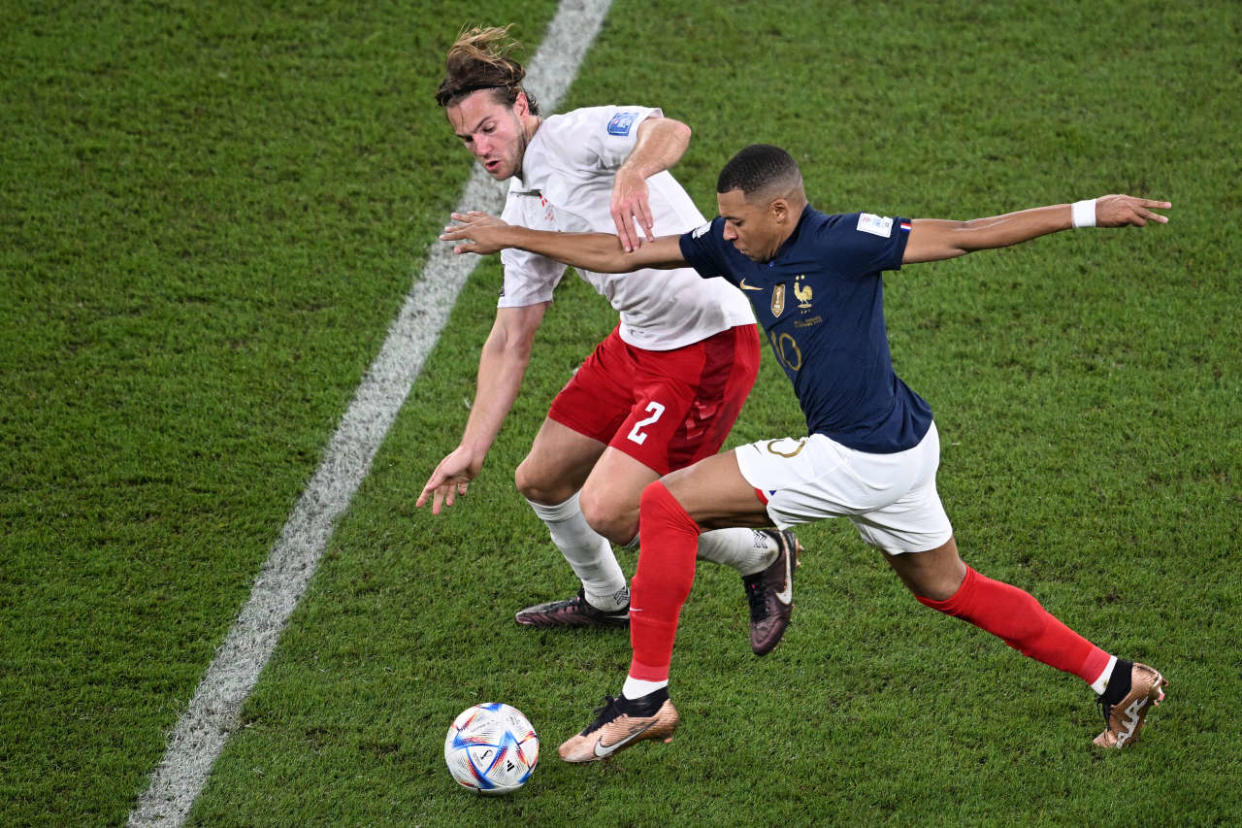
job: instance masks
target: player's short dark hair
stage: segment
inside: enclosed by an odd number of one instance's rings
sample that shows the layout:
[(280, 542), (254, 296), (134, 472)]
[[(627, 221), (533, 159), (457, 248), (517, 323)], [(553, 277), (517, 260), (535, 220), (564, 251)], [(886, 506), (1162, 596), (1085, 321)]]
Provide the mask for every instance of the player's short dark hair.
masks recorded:
[(495, 101), (512, 107), (519, 93), (525, 93), (532, 114), (538, 115), (538, 106), (534, 97), (520, 85), (526, 73), (524, 67), (509, 55), (521, 45), (509, 37), (510, 24), (503, 27), (473, 28), (462, 32), (449, 50), (446, 57), (446, 75), (436, 93), (437, 103), (443, 107), (454, 105), (475, 91), (492, 90)]
[(756, 144), (745, 147), (725, 164), (718, 177), (717, 192), (722, 193), (739, 190), (746, 196), (780, 186), (782, 189), (801, 185), (801, 173), (792, 156), (781, 148), (766, 144)]

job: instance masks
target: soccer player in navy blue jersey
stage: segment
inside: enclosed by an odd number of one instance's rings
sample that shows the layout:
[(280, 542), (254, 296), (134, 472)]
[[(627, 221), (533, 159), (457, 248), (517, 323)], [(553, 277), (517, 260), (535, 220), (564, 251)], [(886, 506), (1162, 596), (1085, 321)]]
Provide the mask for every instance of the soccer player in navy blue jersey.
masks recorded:
[(979, 626), (1024, 654), (1083, 679), (1099, 696), (1107, 727), (1093, 742), (1104, 748), (1132, 745), (1151, 706), (1163, 699), (1166, 680), (1152, 667), (1119, 659), (1071, 630), (1023, 590), (985, 577), (963, 562), (935, 486), (940, 444), (930, 406), (895, 374), (890, 361), (882, 304), (882, 271), (1015, 244), (1073, 227), (1117, 227), (1167, 222), (1169, 203), (1118, 194), (966, 221), (891, 218), (867, 213), (827, 215), (809, 207), (797, 163), (777, 146), (755, 145), (742, 150), (724, 166), (717, 183), (719, 218), (681, 236), (659, 237), (628, 253), (610, 234), (549, 234), (510, 226), (482, 213), (459, 214), (441, 238), (456, 242), (455, 252), (491, 253), (509, 246), (527, 249), (576, 266), (607, 272), (692, 266), (705, 278), (724, 277), (748, 297), (780, 364), (792, 382), (807, 420), (808, 436), (759, 441), (700, 461), (646, 486), (640, 502), (640, 562), (631, 586), (631, 667), (620, 696), (612, 698), (589, 726), (560, 746), (560, 756), (571, 763), (599, 760), (644, 739), (669, 739), (679, 720), (666, 689), (680, 608), (691, 590), (698, 533), (721, 526), (790, 526), (831, 517), (849, 518), (866, 542), (877, 548), (920, 603)]

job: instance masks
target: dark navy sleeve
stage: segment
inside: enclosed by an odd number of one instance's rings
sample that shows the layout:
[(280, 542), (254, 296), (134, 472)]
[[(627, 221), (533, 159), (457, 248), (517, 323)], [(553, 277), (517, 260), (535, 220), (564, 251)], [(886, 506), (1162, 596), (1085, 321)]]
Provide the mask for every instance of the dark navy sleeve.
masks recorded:
[(719, 245), (723, 238), (723, 219), (718, 218), (682, 235), (679, 240), (680, 249), (683, 257), (703, 278), (721, 276), (728, 278), (728, 271)]
[(887, 217), (864, 213), (851, 213), (837, 216), (836, 220), (825, 226), (820, 243), (830, 248), (834, 258), (850, 262), (850, 270), (861, 276), (879, 271), (895, 271), (900, 269), (909, 235), (910, 221), (899, 217)]

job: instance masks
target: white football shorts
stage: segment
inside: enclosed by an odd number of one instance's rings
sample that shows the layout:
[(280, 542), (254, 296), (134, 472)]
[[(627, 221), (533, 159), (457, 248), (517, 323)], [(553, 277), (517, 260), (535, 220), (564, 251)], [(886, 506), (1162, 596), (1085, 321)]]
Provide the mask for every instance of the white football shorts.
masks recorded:
[(743, 478), (758, 491), (774, 524), (781, 529), (826, 518), (846, 517), (854, 524), (865, 542), (891, 554), (928, 551), (947, 543), (953, 530), (936, 489), (935, 480), (939, 462), (939, 437), (934, 422), (921, 442), (910, 450), (889, 454), (861, 452), (842, 445), (819, 433), (808, 437), (765, 440), (737, 447), (734, 452)]

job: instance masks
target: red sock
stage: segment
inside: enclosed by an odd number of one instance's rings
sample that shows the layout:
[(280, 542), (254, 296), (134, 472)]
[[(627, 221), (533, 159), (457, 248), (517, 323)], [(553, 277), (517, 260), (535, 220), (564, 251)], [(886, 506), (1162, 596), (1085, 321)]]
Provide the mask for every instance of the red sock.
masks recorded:
[(919, 601), (927, 606), (971, 623), (1001, 638), (1005, 643), (1030, 657), (1063, 671), (1075, 674), (1088, 683), (1094, 682), (1109, 663), (1110, 655), (1076, 633), (1047, 611), (1028, 593), (1011, 585), (990, 579), (967, 566), (967, 574), (957, 592), (944, 602), (916, 596)]
[(633, 654), (629, 675), (634, 678), (653, 681), (668, 680), (672, 653), (681, 607), (690, 593), (694, 577), (698, 540), (701, 529), (663, 485), (657, 480), (645, 488), (640, 499), (640, 551), (636, 573), (631, 583), (630, 625)]

